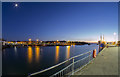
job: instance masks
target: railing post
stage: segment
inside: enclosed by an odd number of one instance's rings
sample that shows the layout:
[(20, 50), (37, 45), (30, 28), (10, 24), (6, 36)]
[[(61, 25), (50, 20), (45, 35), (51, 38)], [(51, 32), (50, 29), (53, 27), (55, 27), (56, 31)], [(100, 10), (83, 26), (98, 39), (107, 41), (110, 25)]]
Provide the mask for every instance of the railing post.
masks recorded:
[(73, 56), (73, 60), (72, 71), (72, 75), (74, 75), (74, 58)]
[(89, 53), (89, 63), (90, 61), (90, 51)]

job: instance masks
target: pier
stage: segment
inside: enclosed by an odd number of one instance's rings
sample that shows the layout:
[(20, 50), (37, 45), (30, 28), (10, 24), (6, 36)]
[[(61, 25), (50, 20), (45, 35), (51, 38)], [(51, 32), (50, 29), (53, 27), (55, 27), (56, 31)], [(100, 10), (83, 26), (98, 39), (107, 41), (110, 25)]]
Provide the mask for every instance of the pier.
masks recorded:
[[(33, 75), (39, 74), (57, 67), (58, 66), (71, 60), (73, 61), (72, 63), (63, 69), (52, 75), (51, 77), (56, 77), (60, 76), (60, 77), (64, 76), (68, 75), (66, 76), (70, 76), (79, 75), (77, 76), (84, 75), (113, 75), (117, 76), (118, 74), (118, 48), (120, 48), (120, 47), (114, 45), (110, 45), (108, 46), (107, 46), (100, 51), (96, 56), (97, 57), (94, 57), (94, 51), (95, 50), (91, 51), (90, 51), (86, 53), (79, 55), (76, 56), (71, 58), (70, 59), (63, 62), (59, 64), (44, 70), (34, 73), (29, 75), (29, 77)], [(75, 58), (86, 54), (88, 54), (88, 56), (76, 61), (75, 62)], [(85, 64), (81, 65), (81, 62), (84, 61), (87, 60), (89, 61), (85, 62)], [(91, 52), (93, 52), (92, 54), (93, 54), (92, 56), (91, 54)], [(91, 58), (92, 57), (94, 58)]]
[(73, 75), (118, 75), (118, 48), (120, 48), (120, 47), (116, 47), (111, 45), (110, 47), (109, 45), (107, 49), (107, 47), (102, 50), (93, 61), (80, 71), (79, 71)]

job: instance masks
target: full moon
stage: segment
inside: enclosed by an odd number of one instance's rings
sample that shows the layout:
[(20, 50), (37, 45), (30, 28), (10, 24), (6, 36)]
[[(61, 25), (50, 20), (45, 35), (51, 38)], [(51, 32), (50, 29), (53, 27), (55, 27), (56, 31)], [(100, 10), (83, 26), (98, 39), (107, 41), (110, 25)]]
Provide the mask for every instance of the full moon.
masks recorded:
[(15, 4), (15, 7), (19, 6), (17, 5), (19, 4)]

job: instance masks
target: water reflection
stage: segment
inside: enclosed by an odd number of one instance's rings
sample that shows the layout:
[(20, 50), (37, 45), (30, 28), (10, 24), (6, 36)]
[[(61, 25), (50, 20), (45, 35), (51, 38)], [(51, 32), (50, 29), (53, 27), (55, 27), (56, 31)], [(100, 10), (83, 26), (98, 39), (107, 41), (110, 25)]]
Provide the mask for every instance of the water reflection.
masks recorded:
[(28, 48), (28, 62), (31, 63), (32, 61), (32, 56), (33, 52), (32, 51), (32, 47), (30, 45)]
[(35, 49), (35, 56), (36, 62), (39, 62), (40, 52), (40, 47), (36, 46)]
[(75, 45), (72, 46), (75, 48)]
[(16, 57), (17, 55), (17, 47), (15, 45), (14, 49)]
[(70, 46), (66, 46), (66, 59), (69, 59), (70, 57)]
[(17, 51), (17, 49), (15, 45), (14, 50), (16, 53)]
[(59, 46), (56, 46), (56, 56), (55, 54), (56, 64), (58, 62), (59, 56)]

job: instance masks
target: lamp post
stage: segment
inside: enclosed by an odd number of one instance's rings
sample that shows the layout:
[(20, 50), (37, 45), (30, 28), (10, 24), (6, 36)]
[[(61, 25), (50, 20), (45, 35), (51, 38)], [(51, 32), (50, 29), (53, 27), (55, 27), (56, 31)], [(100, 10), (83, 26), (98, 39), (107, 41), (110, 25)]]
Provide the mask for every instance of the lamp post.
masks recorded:
[(37, 42), (35, 43), (38, 44), (39, 39), (36, 39)]
[(36, 39), (37, 43), (39, 40), (40, 39)]
[(114, 34), (114, 39), (116, 44), (116, 32), (112, 33)]
[(29, 44), (31, 44), (31, 39), (29, 39)]

